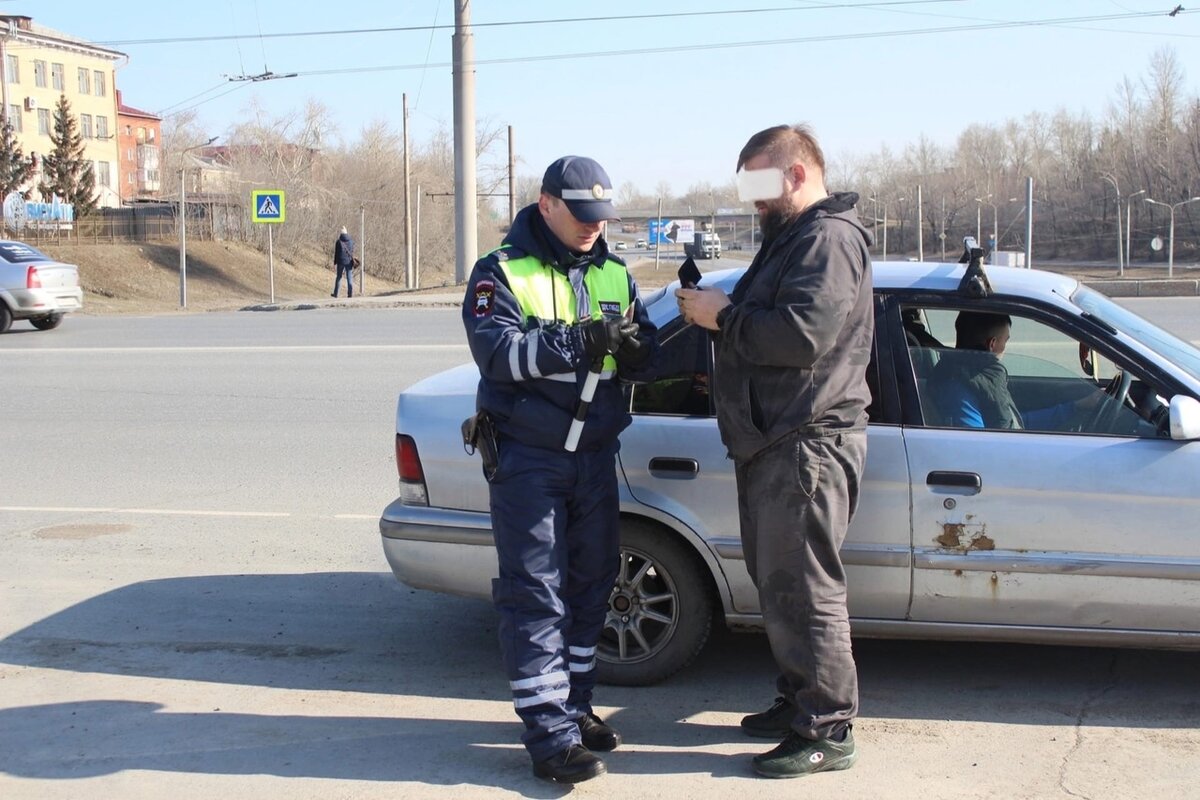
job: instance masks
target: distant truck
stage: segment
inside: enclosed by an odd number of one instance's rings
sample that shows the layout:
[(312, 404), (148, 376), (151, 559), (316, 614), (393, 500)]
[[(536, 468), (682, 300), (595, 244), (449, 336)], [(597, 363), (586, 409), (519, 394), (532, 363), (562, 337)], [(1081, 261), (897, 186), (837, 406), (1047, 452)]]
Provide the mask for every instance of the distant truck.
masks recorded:
[(697, 231), (694, 235), (694, 241), (690, 243), (684, 242), (685, 256), (689, 256), (695, 259), (708, 259), (712, 258), (719, 259), (721, 255), (721, 242), (718, 234), (710, 231)]

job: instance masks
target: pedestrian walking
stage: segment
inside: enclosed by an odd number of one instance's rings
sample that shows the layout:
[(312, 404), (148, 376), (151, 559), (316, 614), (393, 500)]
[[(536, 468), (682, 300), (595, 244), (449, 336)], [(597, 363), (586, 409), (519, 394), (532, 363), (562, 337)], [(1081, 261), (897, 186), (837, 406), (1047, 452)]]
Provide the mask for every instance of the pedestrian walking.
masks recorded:
[(331, 296), (337, 298), (338, 290), (341, 279), (345, 275), (347, 295), (348, 298), (353, 296), (353, 276), (355, 263), (354, 252), (354, 243), (343, 225), (335, 242), (333, 253), (333, 265), (336, 271), (335, 282)]

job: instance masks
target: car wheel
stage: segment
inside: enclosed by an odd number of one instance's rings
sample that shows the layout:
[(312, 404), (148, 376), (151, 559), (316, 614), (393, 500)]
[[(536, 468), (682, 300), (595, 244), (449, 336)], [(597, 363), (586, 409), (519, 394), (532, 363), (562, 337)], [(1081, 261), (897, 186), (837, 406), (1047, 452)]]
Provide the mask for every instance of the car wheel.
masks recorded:
[(56, 328), (61, 324), (64, 315), (60, 313), (53, 313), (48, 315), (29, 319), (31, 323), (37, 330), (50, 330)]
[(610, 601), (606, 622), (597, 650), (597, 675), (600, 683), (636, 686), (660, 682), (689, 664), (701, 651), (711, 632), (713, 613), (713, 598), (704, 564), (692, 549), (665, 530), (641, 521), (622, 520), (620, 568)]
[(11, 311), (3, 301), (0, 301), (0, 333), (4, 333), (10, 328), (13, 320)]

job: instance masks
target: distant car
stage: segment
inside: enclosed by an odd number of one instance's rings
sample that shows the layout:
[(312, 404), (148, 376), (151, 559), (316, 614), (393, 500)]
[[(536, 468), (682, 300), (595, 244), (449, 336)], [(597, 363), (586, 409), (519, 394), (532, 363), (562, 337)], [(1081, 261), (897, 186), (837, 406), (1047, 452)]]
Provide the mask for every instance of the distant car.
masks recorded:
[(628, 246), (626, 242), (622, 241), (618, 241), (614, 243), (614, 250), (627, 250)]
[(77, 266), (60, 262), (24, 243), (10, 240), (0, 240), (0, 333), (7, 332), (14, 320), (27, 320), (38, 330), (48, 330), (58, 327), (66, 313), (80, 310), (83, 304)]
[(647, 245), (647, 241), (644, 239), (637, 239), (635, 243), (635, 248), (645, 248)]
[[(1068, 276), (999, 266), (986, 270), (995, 293), (982, 297), (961, 288), (963, 265), (901, 262), (874, 265), (875, 333), (867, 378), (871, 393), (868, 455), (858, 510), (841, 550), (849, 584), (851, 623), (856, 636), (1200, 649), (1200, 528), (1196, 523), (1200, 468), (1200, 351)], [(719, 438), (710, 386), (714, 361), (709, 334), (679, 319), (675, 283), (645, 298), (662, 340), (662, 369), (657, 380), (628, 387), (633, 424), (620, 436), (621, 565), (597, 654), (602, 681), (645, 685), (668, 677), (698, 655), (716, 619), (734, 628), (760, 627), (759, 596), (745, 569), (732, 464)], [(477, 458), (463, 453), (460, 422), (474, 412), (478, 369), (472, 362), (423, 380), (400, 394), (395, 423), (399, 494), (379, 520), (384, 552), (397, 579), (415, 588), (488, 598), (496, 567), (486, 484)], [(952, 365), (970, 355), (953, 348), (957, 315), (968, 310), (1011, 315), (1013, 325), (1003, 359), (1021, 427), (970, 427), (945, 412), (951, 396), (938, 392), (938, 366)], [(744, 269), (705, 273), (705, 285), (731, 291)]]
[(652, 242), (648, 244), (647, 245), (647, 249), (650, 250), (656, 250), (657, 248), (657, 244)]

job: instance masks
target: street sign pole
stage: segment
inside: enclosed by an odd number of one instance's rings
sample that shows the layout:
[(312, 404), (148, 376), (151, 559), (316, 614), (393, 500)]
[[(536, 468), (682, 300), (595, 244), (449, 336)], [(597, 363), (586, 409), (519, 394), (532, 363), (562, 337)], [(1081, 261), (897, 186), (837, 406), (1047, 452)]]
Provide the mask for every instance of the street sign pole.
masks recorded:
[(275, 304), (275, 296), (273, 270), (273, 226), (268, 225), (269, 257), (269, 272), (270, 294), (270, 303)]
[[(286, 216), (285, 193), (281, 190), (253, 190), (251, 194), (252, 222), (268, 224), (268, 259), (269, 269), (270, 303), (275, 304), (275, 295), (273, 261), (273, 224), (284, 223)], [(352, 288), (353, 273), (351, 272), (347, 286)]]

